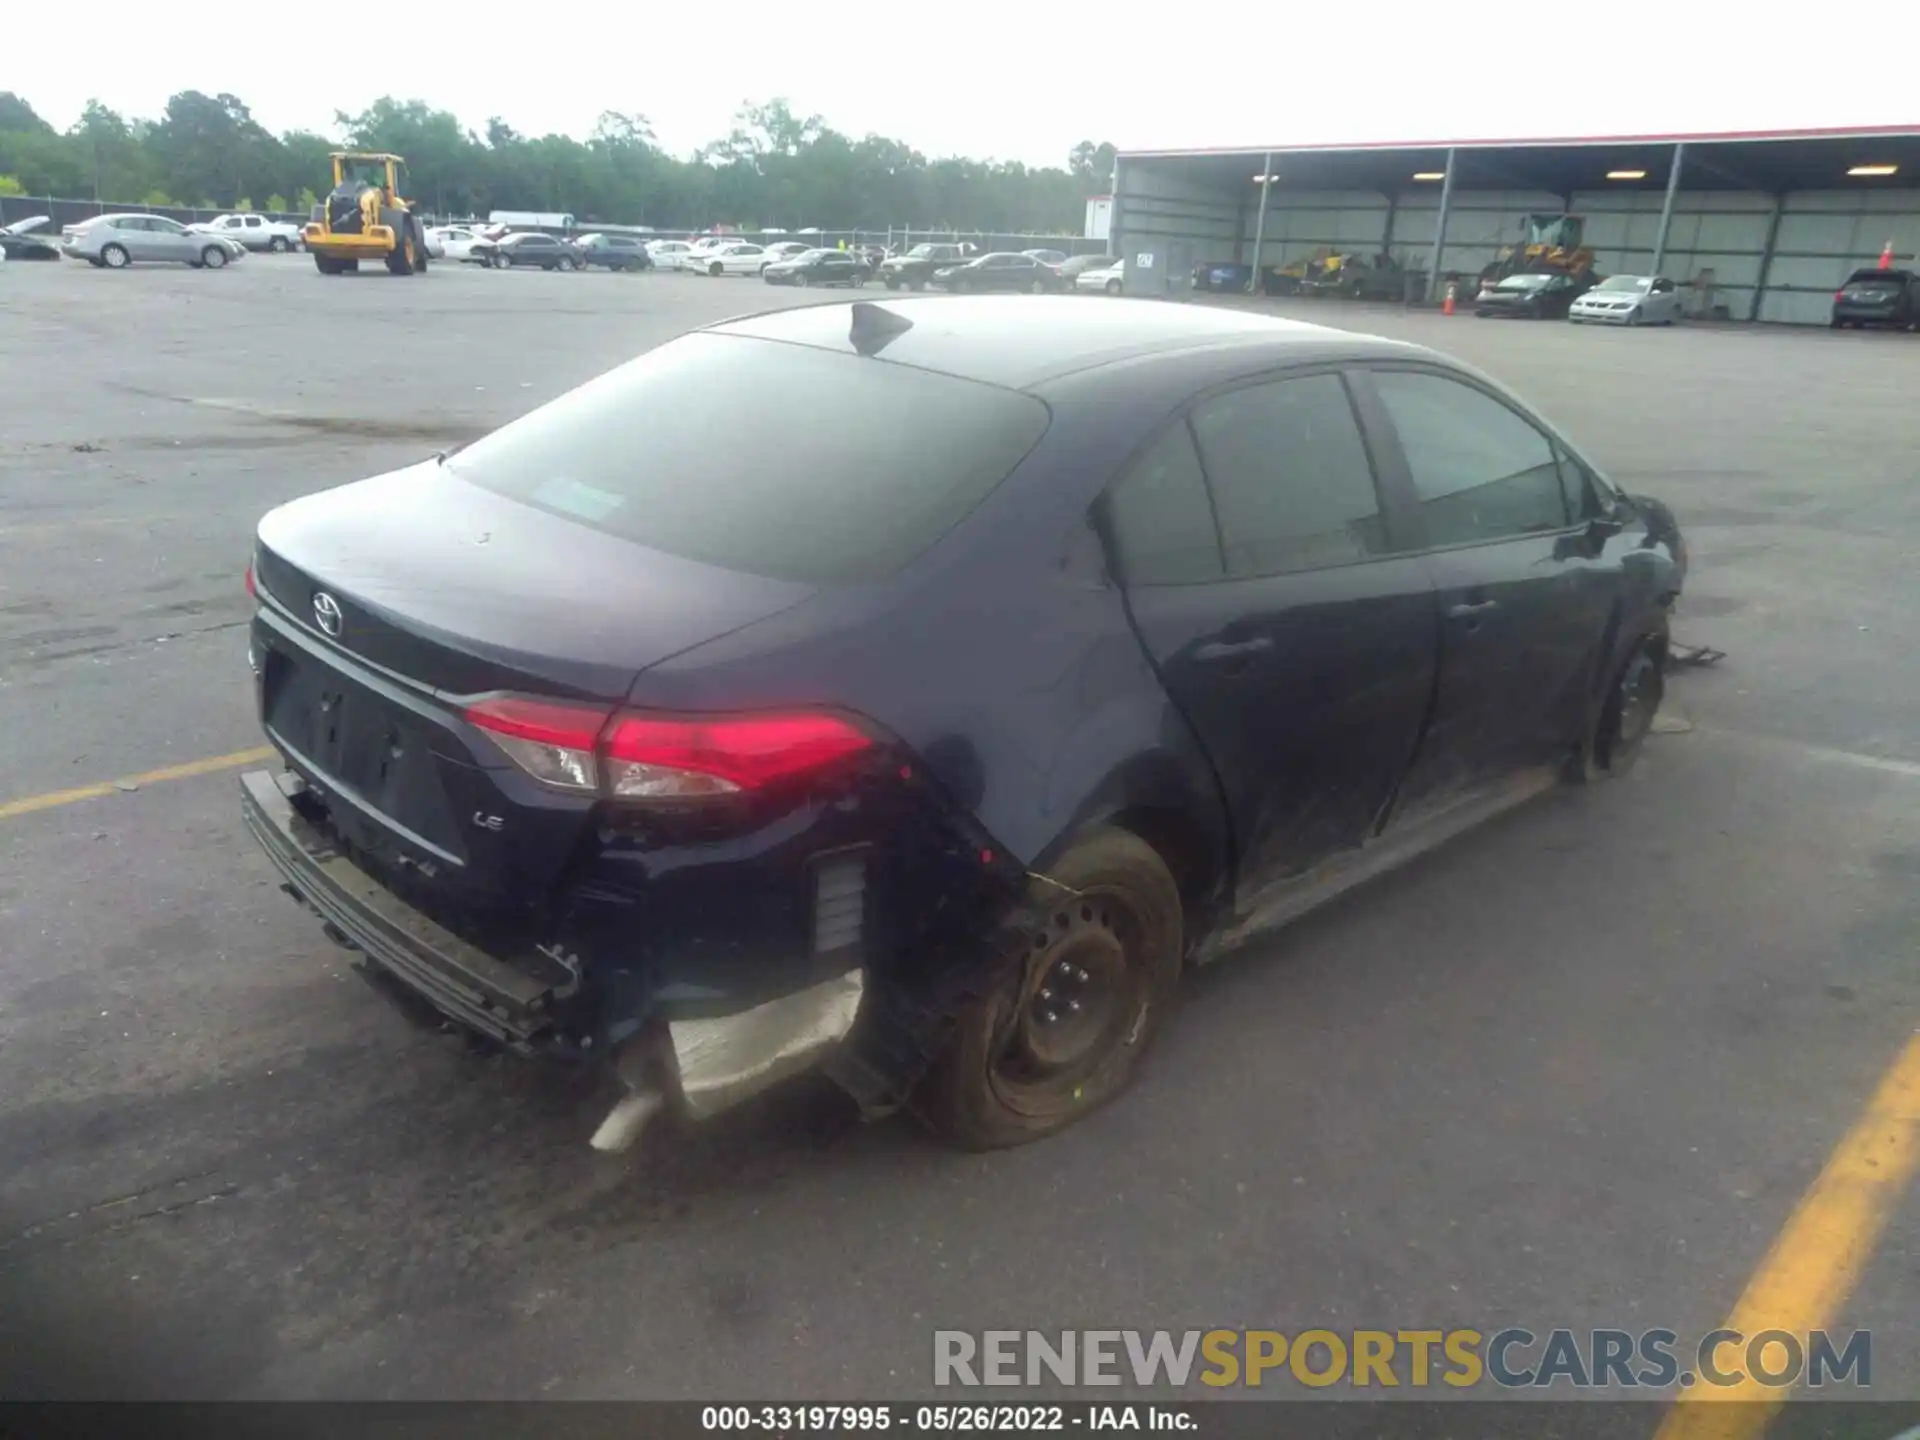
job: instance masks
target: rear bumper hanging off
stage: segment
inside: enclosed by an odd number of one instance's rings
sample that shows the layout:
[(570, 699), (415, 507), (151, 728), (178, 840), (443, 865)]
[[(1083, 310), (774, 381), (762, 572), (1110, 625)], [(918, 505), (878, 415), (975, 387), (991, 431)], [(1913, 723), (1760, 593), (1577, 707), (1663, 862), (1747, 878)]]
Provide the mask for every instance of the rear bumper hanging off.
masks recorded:
[(332, 925), (346, 941), (449, 1017), (517, 1050), (529, 1052), (551, 1027), (552, 988), (490, 956), (393, 895), (343, 855), (321, 830), (307, 823), (290, 802), (305, 786), (297, 776), (252, 770), (240, 776), (243, 817), (294, 895)]
[[(247, 825), (281, 874), (289, 891), (326, 921), (340, 938), (447, 1017), (524, 1054), (537, 1051), (554, 1027), (555, 992), (552, 987), (486, 953), (401, 900), (361, 869), (293, 806), (305, 783), (296, 775), (254, 771), (241, 775), (242, 809)], [(796, 992), (730, 1015), (666, 1020), (667, 1080), (691, 1117), (708, 1118), (817, 1063), (851, 1033), (865, 992), (864, 972), (857, 967)]]

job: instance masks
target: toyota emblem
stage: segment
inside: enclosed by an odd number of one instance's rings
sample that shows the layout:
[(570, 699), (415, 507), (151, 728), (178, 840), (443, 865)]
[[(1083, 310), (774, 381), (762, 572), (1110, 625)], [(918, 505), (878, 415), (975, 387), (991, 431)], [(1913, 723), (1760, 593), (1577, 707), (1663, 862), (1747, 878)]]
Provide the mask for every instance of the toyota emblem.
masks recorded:
[(337, 600), (325, 591), (314, 593), (312, 604), (315, 620), (320, 630), (327, 635), (337, 637), (341, 632), (343, 624), (343, 613)]

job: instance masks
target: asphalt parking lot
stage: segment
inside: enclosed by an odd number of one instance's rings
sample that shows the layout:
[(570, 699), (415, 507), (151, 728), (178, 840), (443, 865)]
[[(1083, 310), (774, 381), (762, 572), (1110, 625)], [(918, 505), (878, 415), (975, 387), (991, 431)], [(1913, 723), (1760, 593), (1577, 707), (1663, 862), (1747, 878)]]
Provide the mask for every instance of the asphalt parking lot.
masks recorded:
[[(685, 329), (738, 311), (845, 297), (675, 275), (495, 273), (444, 264), (423, 277), (321, 277), (299, 256), (253, 258), (224, 272), (9, 265), (0, 276), (6, 450), (0, 457), (0, 1392), (242, 1397), (917, 1397), (929, 1389), (934, 1328), (1667, 1328), (1698, 1335), (1725, 1317), (1920, 1019), (1920, 619), (1916, 619), (1920, 338), (1721, 328), (1604, 332), (1295, 301), (1276, 311), (1435, 343), (1497, 375), (1549, 412), (1617, 482), (1675, 506), (1695, 555), (1676, 638), (1727, 651), (1719, 666), (1674, 677), (1669, 725), (1623, 782), (1551, 795), (1201, 975), (1135, 1091), (1053, 1143), (986, 1157), (947, 1153), (902, 1120), (862, 1127), (830, 1087), (805, 1081), (704, 1128), (658, 1133), (618, 1162), (587, 1151), (597, 1097), (407, 1022), (363, 987), (311, 919), (281, 896), (238, 819), (234, 757), (262, 743), (248, 705), (242, 576), (252, 524), (270, 506), (464, 440)], [(1917, 1237), (1909, 1205), (1823, 1323), (1876, 1328), (1875, 1392), (1920, 1400), (1913, 1328)]]

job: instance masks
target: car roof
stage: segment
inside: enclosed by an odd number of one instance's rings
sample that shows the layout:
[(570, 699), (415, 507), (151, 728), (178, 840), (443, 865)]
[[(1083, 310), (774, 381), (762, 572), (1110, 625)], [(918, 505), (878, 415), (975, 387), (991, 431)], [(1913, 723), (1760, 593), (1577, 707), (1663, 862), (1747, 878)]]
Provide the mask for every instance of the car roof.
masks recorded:
[[(875, 338), (868, 351), (881, 359), (1013, 389), (1029, 389), (1065, 375), (1144, 356), (1258, 346), (1285, 352), (1284, 360), (1312, 361), (1426, 353), (1395, 341), (1228, 308), (1144, 300), (1114, 300), (1096, 304), (1068, 296), (969, 296), (891, 299), (787, 308), (725, 321), (706, 328), (714, 332), (859, 353), (854, 336), (857, 309)], [(896, 320), (908, 322), (908, 328), (886, 334)]]

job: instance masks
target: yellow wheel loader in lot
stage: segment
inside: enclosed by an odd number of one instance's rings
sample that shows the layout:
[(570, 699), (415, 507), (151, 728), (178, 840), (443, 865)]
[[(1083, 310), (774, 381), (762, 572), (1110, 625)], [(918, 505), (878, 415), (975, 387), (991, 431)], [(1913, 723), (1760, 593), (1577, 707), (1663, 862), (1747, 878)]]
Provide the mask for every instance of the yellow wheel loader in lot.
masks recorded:
[(423, 228), (403, 193), (409, 188), (404, 159), (393, 154), (342, 152), (331, 155), (333, 186), (302, 231), (303, 240), (321, 274), (334, 275), (358, 270), (361, 260), (380, 260), (392, 274), (405, 275), (426, 271), (428, 256)]

